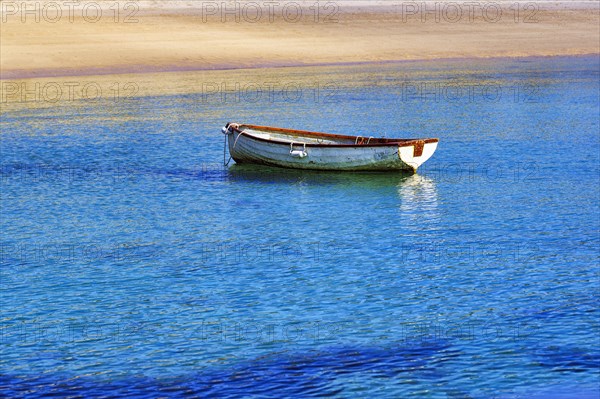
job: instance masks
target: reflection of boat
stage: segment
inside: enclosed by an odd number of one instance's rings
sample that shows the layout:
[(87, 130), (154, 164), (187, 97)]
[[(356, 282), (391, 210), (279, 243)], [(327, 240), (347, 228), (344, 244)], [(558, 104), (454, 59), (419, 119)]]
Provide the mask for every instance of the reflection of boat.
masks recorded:
[(398, 186), (398, 193), (402, 201), (400, 209), (403, 215), (406, 216), (413, 214), (417, 219), (422, 218), (432, 220), (438, 217), (437, 193), (434, 181), (432, 179), (418, 175), (413, 175), (405, 179)]
[(243, 124), (228, 123), (223, 129), (223, 133), (227, 135), (230, 156), (238, 163), (252, 163), (289, 168), (323, 170), (368, 171), (399, 170), (415, 172), (417, 168), (434, 154), (439, 139), (434, 138), (420, 139), (398, 139), (340, 135)]

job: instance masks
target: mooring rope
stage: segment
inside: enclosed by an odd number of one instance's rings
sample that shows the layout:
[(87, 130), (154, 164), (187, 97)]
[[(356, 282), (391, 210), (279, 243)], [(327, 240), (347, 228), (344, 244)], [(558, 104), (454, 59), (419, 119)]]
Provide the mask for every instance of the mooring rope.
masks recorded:
[[(228, 160), (226, 162), (226, 150), (228, 137), (229, 135), (234, 133), (234, 131), (229, 129), (233, 127), (233, 128), (238, 129), (240, 124), (236, 123), (229, 123), (224, 127), (222, 128), (222, 132), (224, 135), (223, 158), (223, 164), (224, 166), (228, 166), (232, 158), (231, 153)], [(238, 136), (235, 141), (233, 146), (232, 149), (235, 148), (236, 143), (238, 138), (244, 133), (242, 130)]]
[(240, 131), (234, 142), (232, 149), (235, 149), (235, 147), (239, 138), (246, 132), (244, 131)]
[(231, 155), (230, 155), (228, 160), (226, 162), (226, 154), (227, 140), (227, 136), (229, 135), (224, 135), (224, 139), (223, 154), (223, 166), (226, 167), (228, 166), (232, 158)]

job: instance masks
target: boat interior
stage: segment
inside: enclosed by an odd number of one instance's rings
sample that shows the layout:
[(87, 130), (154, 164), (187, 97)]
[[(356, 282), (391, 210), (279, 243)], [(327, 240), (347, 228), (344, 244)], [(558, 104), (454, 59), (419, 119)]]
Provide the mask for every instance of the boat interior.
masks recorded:
[(287, 129), (274, 128), (250, 125), (241, 125), (235, 129), (261, 139), (290, 143), (323, 144), (340, 145), (338, 144), (351, 145), (386, 144), (412, 141), (414, 139), (395, 139), (367, 136), (352, 136), (321, 133)]
[(258, 130), (246, 128), (244, 132), (253, 136), (256, 137), (268, 140), (273, 140), (283, 142), (293, 142), (298, 143), (298, 142), (310, 144), (355, 144), (355, 142), (350, 139), (336, 138), (324, 137), (308, 135), (283, 133), (272, 131)]

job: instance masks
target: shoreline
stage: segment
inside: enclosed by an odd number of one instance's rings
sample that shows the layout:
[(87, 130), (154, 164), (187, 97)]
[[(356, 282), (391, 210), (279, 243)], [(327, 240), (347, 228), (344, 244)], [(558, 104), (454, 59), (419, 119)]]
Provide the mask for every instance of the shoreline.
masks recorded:
[[(404, 60), (393, 62), (359, 63), (340, 65), (302, 66), (277, 68), (271, 67), (264, 68), (96, 75), (0, 80), (0, 110), (5, 111), (36, 107), (67, 106), (80, 106), (98, 101), (107, 101), (115, 103), (141, 97), (160, 96), (200, 95), (196, 99), (202, 105), (215, 100), (237, 103), (246, 100), (254, 102), (260, 99), (273, 103), (298, 96), (307, 96), (325, 104), (339, 90), (352, 90), (361, 87), (364, 79), (375, 74), (383, 79), (381, 85), (388, 85), (392, 91), (413, 90), (423, 90), (423, 84), (430, 84), (429, 88), (443, 93), (457, 86), (471, 90), (474, 94), (484, 86), (498, 90), (502, 81), (510, 83), (510, 87), (503, 87), (515, 96), (515, 90), (524, 95), (530, 95), (532, 87), (543, 87), (545, 79), (551, 79), (556, 72), (583, 66), (597, 70), (600, 65), (600, 58), (593, 54), (580, 56), (524, 57), (513, 58), (473, 59), (462, 58), (427, 60)], [(467, 78), (459, 81), (444, 79), (448, 71)], [(340, 76), (355, 76), (355, 80), (340, 80)], [(511, 75), (514, 70), (520, 71), (520, 76)]]
[(91, 69), (76, 72), (72, 71), (57, 70), (52, 72), (48, 71), (28, 71), (20, 74), (18, 70), (6, 77), (0, 75), (0, 81), (15, 81), (41, 79), (79, 77), (83, 78), (117, 76), (123, 75), (142, 76), (146, 75), (203, 72), (250, 71), (275, 69), (283, 69), (331, 67), (376, 66), (416, 63), (437, 63), (471, 61), (476, 62), (491, 61), (532, 60), (547, 59), (582, 58), (598, 56), (600, 60), (600, 53), (582, 53), (577, 54), (529, 55), (479, 57), (475, 56), (463, 57), (450, 57), (370, 61), (356, 61), (306, 64), (260, 64), (242, 67), (228, 66), (209, 68), (167, 68), (161, 69), (150, 66), (142, 69), (132, 70), (127, 67), (96, 70)]

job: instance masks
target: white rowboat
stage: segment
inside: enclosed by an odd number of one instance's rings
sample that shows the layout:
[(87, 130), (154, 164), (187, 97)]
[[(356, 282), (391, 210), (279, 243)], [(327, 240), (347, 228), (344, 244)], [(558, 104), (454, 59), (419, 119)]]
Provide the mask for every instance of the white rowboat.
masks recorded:
[(245, 124), (229, 123), (221, 130), (227, 137), (230, 156), (238, 163), (261, 164), (280, 167), (300, 169), (354, 171), (373, 171), (400, 170), (415, 173), (418, 167), (431, 157), (435, 151), (438, 143), (438, 138), (414, 139), (399, 139), (341, 135)]

